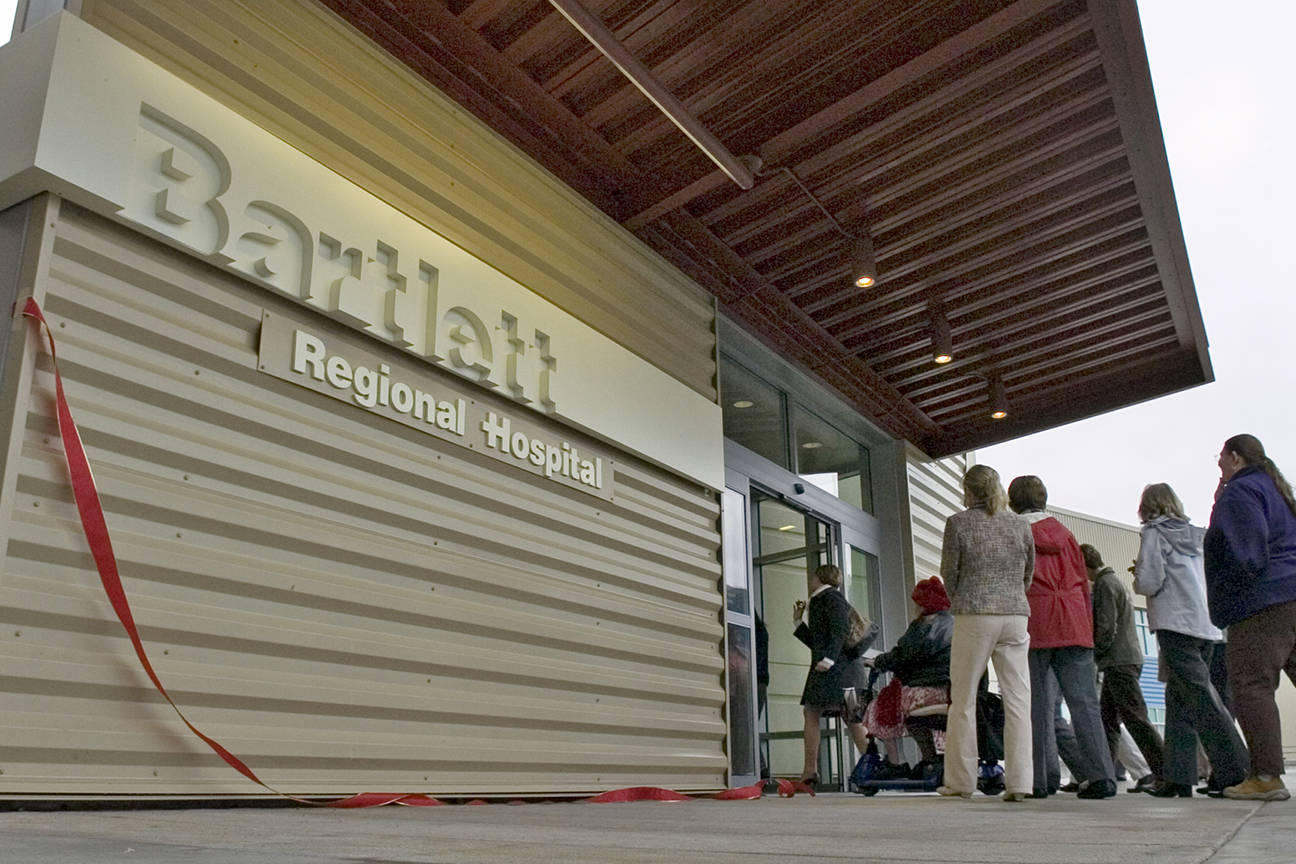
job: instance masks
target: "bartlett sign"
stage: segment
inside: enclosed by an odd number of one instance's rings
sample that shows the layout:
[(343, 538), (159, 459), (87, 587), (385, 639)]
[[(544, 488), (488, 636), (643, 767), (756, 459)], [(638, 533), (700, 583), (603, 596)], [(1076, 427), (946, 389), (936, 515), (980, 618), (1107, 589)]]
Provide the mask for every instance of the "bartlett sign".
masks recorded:
[(395, 421), (438, 438), (468, 448), (566, 486), (610, 500), (612, 496), (609, 482), (613, 463), (609, 458), (555, 437), (551, 431), (524, 417), (513, 417), (484, 406), (459, 389), (445, 386), (444, 379), (413, 362), (392, 365), (353, 340), (317, 334), (301, 323), (264, 312), (260, 337), (259, 370)]
[(439, 235), (71, 15), (61, 12), (0, 49), (0, 80), (5, 81), (5, 123), (0, 126), (0, 210), (43, 191), (53, 191), (393, 347), (418, 362), (437, 366), (535, 413), (553, 417), (716, 489), (724, 485), (720, 407)]

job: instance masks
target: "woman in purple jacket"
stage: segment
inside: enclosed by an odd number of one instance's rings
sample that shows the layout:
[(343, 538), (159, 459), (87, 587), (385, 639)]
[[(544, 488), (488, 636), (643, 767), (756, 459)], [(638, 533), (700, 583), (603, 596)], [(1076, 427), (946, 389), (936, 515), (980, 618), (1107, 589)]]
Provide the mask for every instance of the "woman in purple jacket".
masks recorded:
[(1224, 789), (1225, 797), (1253, 800), (1285, 800), (1290, 797), (1281, 777), (1284, 771), (1279, 713), (1274, 695), (1282, 670), (1296, 683), (1296, 500), (1288, 483), (1255, 436), (1243, 434), (1227, 439), (1218, 458), (1222, 478), (1204, 544), (1208, 604), (1214, 625), (1227, 629), (1227, 664), (1234, 711), (1251, 753), (1251, 774), (1244, 782)]

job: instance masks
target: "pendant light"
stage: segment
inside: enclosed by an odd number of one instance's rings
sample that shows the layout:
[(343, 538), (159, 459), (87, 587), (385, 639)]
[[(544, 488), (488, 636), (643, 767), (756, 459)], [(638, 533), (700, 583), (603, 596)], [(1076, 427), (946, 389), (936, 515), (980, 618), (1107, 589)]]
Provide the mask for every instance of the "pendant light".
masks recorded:
[(1002, 420), (1008, 416), (1008, 405), (1005, 388), (1001, 378), (997, 375), (989, 378), (990, 417), (995, 420)]
[(933, 362), (940, 365), (948, 364), (953, 358), (952, 336), (951, 327), (942, 307), (933, 303), (929, 310), (930, 318), (930, 334), (932, 346), (932, 356)]
[(866, 288), (873, 286), (877, 278), (877, 272), (872, 241), (866, 236), (856, 236), (852, 242), (852, 262), (851, 277), (853, 282), (857, 287)]

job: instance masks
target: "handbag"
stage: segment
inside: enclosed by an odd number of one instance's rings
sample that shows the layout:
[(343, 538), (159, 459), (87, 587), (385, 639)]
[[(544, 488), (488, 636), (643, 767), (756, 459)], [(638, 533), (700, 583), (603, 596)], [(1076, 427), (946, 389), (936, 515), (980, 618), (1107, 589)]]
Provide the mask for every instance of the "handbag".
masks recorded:
[(843, 643), (844, 653), (853, 659), (857, 657), (865, 651), (879, 635), (879, 629), (877, 625), (865, 618), (852, 606), (849, 610), (848, 617), (850, 627), (848, 634)]

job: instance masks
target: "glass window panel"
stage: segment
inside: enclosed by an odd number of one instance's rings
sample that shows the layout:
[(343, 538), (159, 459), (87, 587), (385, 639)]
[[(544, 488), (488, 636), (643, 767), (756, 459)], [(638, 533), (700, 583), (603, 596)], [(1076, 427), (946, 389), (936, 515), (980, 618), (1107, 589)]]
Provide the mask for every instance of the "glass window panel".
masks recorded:
[(748, 574), (749, 564), (746, 525), (746, 500), (743, 495), (731, 489), (725, 489), (722, 499), (722, 566), (724, 577), (727, 608), (732, 612), (744, 615), (750, 614), (750, 598)]
[(730, 439), (784, 468), (788, 468), (787, 437), (782, 393), (733, 361), (722, 355), (719, 364), (721, 398), (724, 435)]
[(756, 775), (756, 721), (753, 702), (754, 674), (752, 659), (752, 636), (751, 629), (730, 623), (727, 628), (728, 644), (730, 757), (732, 775), (751, 776)]
[[(850, 558), (850, 576), (847, 591), (848, 598), (852, 606), (865, 617), (881, 625), (880, 602), (880, 573), (879, 560), (876, 556), (858, 549), (852, 546), (848, 546)], [(884, 641), (879, 637), (874, 644), (880, 646)]]
[(792, 412), (793, 438), (797, 473), (808, 482), (870, 514), (873, 508), (868, 449), (819, 417), (794, 405)]

